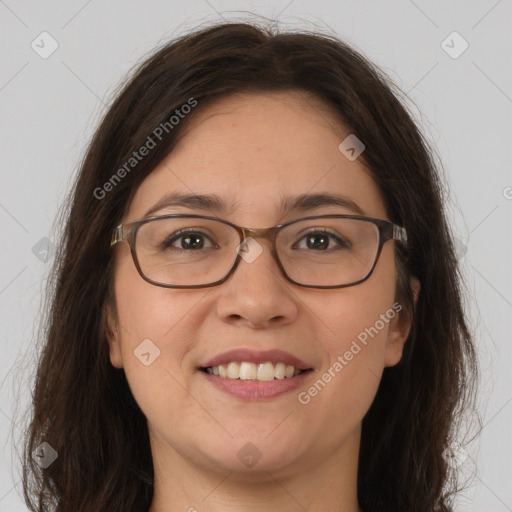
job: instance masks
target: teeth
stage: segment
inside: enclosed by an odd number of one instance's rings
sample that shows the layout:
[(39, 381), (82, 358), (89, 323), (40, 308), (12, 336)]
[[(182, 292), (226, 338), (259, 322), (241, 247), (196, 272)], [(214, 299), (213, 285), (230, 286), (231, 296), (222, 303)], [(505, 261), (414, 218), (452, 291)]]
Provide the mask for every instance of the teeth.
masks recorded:
[(283, 363), (280, 362), (276, 364), (275, 369), (275, 376), (277, 379), (281, 379), (285, 378), (286, 374), (286, 368), (287, 366)]
[(235, 378), (233, 379), (239, 378), (242, 380), (255, 380), (257, 377), (257, 369), (255, 363), (242, 362), (239, 367), (239, 373), (231, 378)]
[(240, 371), (240, 366), (238, 363), (234, 362), (230, 362), (227, 367), (227, 374), (228, 378), (235, 379), (239, 377)]
[(257, 365), (250, 362), (231, 362), (227, 364), (211, 367), (206, 369), (209, 374), (225, 378), (246, 380), (270, 381), (277, 379), (291, 378), (301, 373), (301, 370), (297, 369), (293, 366), (279, 362), (275, 365), (270, 362), (262, 363)]
[(270, 381), (274, 380), (275, 375), (275, 371), (274, 366), (272, 363), (268, 362), (267, 363), (263, 363), (258, 365), (257, 376), (257, 380), (262, 381)]

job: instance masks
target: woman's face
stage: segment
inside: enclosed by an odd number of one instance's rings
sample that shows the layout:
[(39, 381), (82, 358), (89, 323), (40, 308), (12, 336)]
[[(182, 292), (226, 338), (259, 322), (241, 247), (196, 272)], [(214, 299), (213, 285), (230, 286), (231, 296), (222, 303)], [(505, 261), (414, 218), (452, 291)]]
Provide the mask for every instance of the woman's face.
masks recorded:
[[(360, 285), (335, 289), (304, 288), (285, 280), (273, 258), (269, 240), (255, 239), (263, 251), (251, 262), (242, 259), (234, 274), (221, 285), (200, 289), (174, 289), (155, 286), (140, 278), (126, 242), (115, 247), (115, 293), (119, 323), (110, 339), (112, 365), (124, 369), (133, 395), (147, 419), (155, 464), (172, 472), (186, 464), (203, 469), (255, 474), (270, 471), (276, 476), (311, 470), (328, 461), (334, 462), (347, 453), (357, 460), (361, 421), (373, 401), (384, 367), (398, 363), (409, 327), (397, 312), (401, 306), (395, 303), (394, 241), (386, 242), (372, 276)], [(244, 227), (265, 228), (301, 217), (326, 214), (360, 214), (354, 207), (330, 204), (306, 210), (280, 211), (283, 198), (314, 194), (340, 195), (356, 204), (364, 216), (387, 219), (382, 196), (359, 158), (351, 161), (337, 148), (349, 134), (318, 99), (304, 93), (291, 92), (260, 95), (237, 95), (217, 102), (195, 117), (177, 146), (138, 188), (123, 223), (146, 217), (146, 212), (170, 192), (220, 196), (226, 208), (222, 211), (178, 206), (165, 206), (150, 215), (177, 213), (217, 216)], [(279, 350), (285, 353), (264, 356), (286, 364), (296, 357), (310, 370), (298, 376), (268, 381), (240, 380), (229, 382), (203, 371), (208, 362), (235, 348), (248, 352), (226, 357), (234, 363), (255, 363), (264, 351)], [(245, 364), (249, 376), (254, 366)]]

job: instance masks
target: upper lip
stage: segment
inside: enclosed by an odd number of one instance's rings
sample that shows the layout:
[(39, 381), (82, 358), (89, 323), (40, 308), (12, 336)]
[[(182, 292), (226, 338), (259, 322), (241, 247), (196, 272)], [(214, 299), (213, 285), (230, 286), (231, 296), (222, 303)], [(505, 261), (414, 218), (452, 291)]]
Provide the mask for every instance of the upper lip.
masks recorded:
[(237, 348), (217, 355), (202, 365), (201, 368), (205, 368), (222, 365), (232, 362), (251, 362), (257, 364), (269, 362), (281, 362), (287, 365), (291, 365), (298, 369), (303, 370), (311, 369), (312, 367), (300, 359), (287, 352), (277, 349), (261, 351), (256, 351), (251, 349)]

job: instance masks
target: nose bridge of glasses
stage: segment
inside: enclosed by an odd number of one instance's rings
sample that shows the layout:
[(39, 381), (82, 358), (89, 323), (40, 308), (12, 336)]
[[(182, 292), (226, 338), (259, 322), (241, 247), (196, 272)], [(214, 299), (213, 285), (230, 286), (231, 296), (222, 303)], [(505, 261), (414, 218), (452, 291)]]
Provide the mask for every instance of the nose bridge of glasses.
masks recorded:
[(240, 228), (243, 237), (242, 244), (248, 239), (251, 238), (255, 239), (259, 238), (262, 244), (263, 243), (260, 239), (267, 240), (267, 246), (274, 258), (278, 257), (276, 256), (274, 242), (277, 232), (276, 226), (271, 228)]
[(271, 240), (274, 234), (275, 228), (263, 228), (259, 229), (255, 228), (241, 228), (245, 239), (250, 237), (255, 238), (267, 238)]
[(249, 238), (258, 238), (267, 240), (272, 254), (275, 254), (273, 246), (277, 231), (277, 227), (271, 227), (269, 228), (241, 228), (243, 235), (243, 239), (244, 241)]

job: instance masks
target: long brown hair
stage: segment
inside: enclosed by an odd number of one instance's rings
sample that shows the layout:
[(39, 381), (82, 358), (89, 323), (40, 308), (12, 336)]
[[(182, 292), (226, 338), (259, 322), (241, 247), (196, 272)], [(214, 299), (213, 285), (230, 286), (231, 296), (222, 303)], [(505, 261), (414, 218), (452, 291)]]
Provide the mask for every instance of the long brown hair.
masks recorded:
[[(391, 80), (344, 41), (316, 33), (280, 33), (272, 29), (244, 23), (228, 23), (203, 28), (167, 44), (139, 66), (115, 98), (91, 140), (71, 196), (62, 213), (64, 229), (54, 264), (43, 325), (44, 336), (34, 385), (30, 427), (24, 440), (23, 483), (25, 500), (31, 511), (82, 512), (146, 512), (152, 500), (154, 475), (146, 419), (133, 398), (123, 371), (110, 364), (104, 308), (109, 304), (115, 313), (112, 255), (109, 246), (112, 228), (118, 224), (139, 184), (172, 149), (191, 117), (214, 100), (239, 92), (306, 91), (323, 100), (338, 117), (366, 146), (362, 159), (382, 193), (389, 219), (407, 229), (410, 245), (407, 253), (397, 244), (397, 298), (414, 321), (400, 364), (385, 370), (375, 399), (363, 421), (358, 480), (358, 499), (364, 512), (449, 512), (458, 480), (443, 456), (455, 434), (461, 412), (473, 401), (477, 368), (474, 348), (463, 310), (460, 273), (443, 207), (444, 195), (434, 153), (409, 114)], [(149, 153), (119, 179), (112, 178), (153, 133), (192, 98), (198, 103), (193, 112), (165, 131)], [(59, 454), (56, 460), (44, 470), (31, 455), (45, 441)], [(418, 277), (422, 290), (415, 306), (409, 284), (409, 276)]]

